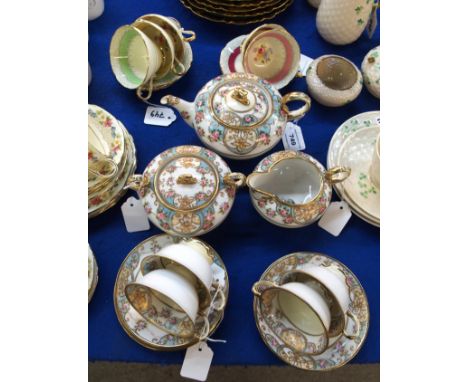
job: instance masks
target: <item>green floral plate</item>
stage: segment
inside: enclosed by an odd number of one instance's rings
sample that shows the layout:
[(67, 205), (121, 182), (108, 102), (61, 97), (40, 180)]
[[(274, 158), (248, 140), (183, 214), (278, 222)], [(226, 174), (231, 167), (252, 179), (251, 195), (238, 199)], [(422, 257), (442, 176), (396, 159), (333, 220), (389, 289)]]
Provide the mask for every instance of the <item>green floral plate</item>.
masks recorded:
[[(164, 247), (184, 240), (188, 242), (199, 243), (205, 248), (209, 248), (208, 254), (213, 260), (212, 264), (213, 278), (218, 284), (225, 296), (227, 301), (229, 289), (229, 284), (227, 271), (221, 257), (217, 254), (213, 248), (206, 243), (198, 239), (185, 239), (164, 234), (153, 236), (145, 240), (132, 249), (123, 262), (118, 272), (114, 289), (114, 305), (117, 317), (125, 332), (134, 340), (143, 346), (152, 350), (172, 351), (184, 349), (194, 344), (197, 340), (183, 338), (169, 334), (163, 331), (143, 318), (130, 304), (126, 298), (124, 290), (126, 285), (130, 282), (134, 282), (140, 272), (140, 266), (143, 259), (148, 256), (153, 255)], [(224, 311), (213, 311), (208, 317), (210, 324), (209, 336), (215, 331), (221, 322), (223, 317)], [(213, 297), (217, 290), (213, 285), (210, 291)]]
[(360, 114), (353, 117), (344, 122), (336, 131), (330, 143), (328, 152), (327, 165), (329, 169), (335, 166), (345, 166), (351, 168), (351, 176), (343, 182), (333, 186), (340, 198), (347, 202), (354, 213), (367, 222), (376, 226), (380, 226), (380, 190), (371, 183), (368, 172), (371, 162), (376, 140), (380, 132), (380, 111), (373, 111)]
[(266, 280), (281, 284), (284, 280), (283, 276), (289, 271), (300, 268), (307, 264), (312, 264), (329, 268), (342, 278), (348, 288), (351, 299), (349, 309), (359, 321), (360, 329), (356, 337), (352, 340), (342, 335), (330, 338), (328, 348), (322, 353), (317, 356), (296, 350), (302, 346), (294, 346), (305, 340), (303, 334), (298, 330), (294, 332), (289, 328), (285, 330), (270, 327), (266, 317), (261, 313), (265, 311), (259, 298), (254, 297), (253, 308), (257, 327), (264, 342), (273, 353), (286, 363), (300, 369), (318, 371), (326, 371), (338, 368), (344, 365), (354, 358), (361, 348), (366, 338), (369, 326), (369, 308), (367, 298), (364, 290), (357, 278), (347, 267), (340, 262), (324, 254), (308, 252), (297, 252), (285, 256), (275, 261), (262, 275), (260, 280)]

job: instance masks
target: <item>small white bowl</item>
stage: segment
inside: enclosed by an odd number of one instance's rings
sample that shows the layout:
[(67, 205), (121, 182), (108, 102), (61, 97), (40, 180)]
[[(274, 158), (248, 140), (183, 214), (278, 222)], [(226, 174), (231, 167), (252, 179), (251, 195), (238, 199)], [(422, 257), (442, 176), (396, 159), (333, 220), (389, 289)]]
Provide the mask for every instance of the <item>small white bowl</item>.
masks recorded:
[(342, 106), (356, 99), (362, 89), (362, 85), (363, 81), (361, 72), (351, 61), (341, 56), (333, 55), (324, 55), (314, 60), (311, 64), (307, 72), (306, 80), (308, 85), (309, 92), (316, 101), (325, 106), (334, 107)]

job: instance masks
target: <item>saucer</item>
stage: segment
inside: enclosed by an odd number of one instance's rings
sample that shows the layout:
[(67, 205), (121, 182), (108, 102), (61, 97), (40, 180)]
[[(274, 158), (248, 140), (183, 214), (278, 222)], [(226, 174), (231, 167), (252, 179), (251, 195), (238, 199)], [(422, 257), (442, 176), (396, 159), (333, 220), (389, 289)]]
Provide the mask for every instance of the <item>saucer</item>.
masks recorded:
[(90, 302), (92, 298), (96, 288), (98, 280), (98, 268), (96, 260), (94, 255), (88, 243), (88, 303)]
[(371, 183), (369, 177), (368, 172), (372, 159), (373, 152), (375, 147), (375, 142), (380, 131), (380, 111), (373, 111), (360, 114), (353, 117), (344, 122), (336, 131), (330, 143), (328, 153), (327, 164), (328, 168), (336, 166), (347, 166), (351, 168), (351, 174), (349, 178), (343, 182), (334, 185), (335, 190), (342, 200), (347, 202), (354, 213), (367, 222), (376, 226), (380, 226), (380, 190)]
[[(241, 52), (240, 48), (242, 43), (249, 35), (241, 35), (229, 41), (226, 45), (222, 50), (220, 56), (220, 64), (221, 70), (223, 74), (227, 74), (236, 72), (241, 73), (245, 73), (244, 67), (242, 61), (243, 61)], [(284, 78), (277, 82), (272, 82), (273, 86), (277, 89), (281, 89), (287, 85), (296, 77), (297, 71), (291, 70)]]
[[(229, 290), (229, 284), (227, 271), (221, 257), (217, 254), (213, 248), (201, 240), (197, 239), (183, 239), (165, 234), (150, 237), (137, 245), (127, 256), (120, 267), (118, 272), (114, 289), (114, 305), (118, 320), (127, 334), (134, 340), (145, 347), (154, 350), (164, 350), (168, 351), (185, 349), (198, 341), (194, 339), (183, 338), (166, 333), (147, 321), (137, 312), (131, 306), (126, 297), (124, 290), (127, 283), (135, 281), (140, 273), (140, 268), (142, 260), (146, 257), (171, 244), (177, 243), (184, 240), (188, 243), (199, 243), (204, 247), (209, 249), (209, 255), (213, 261), (211, 266), (214, 280), (218, 282), (227, 299)], [(223, 311), (213, 311), (209, 316), (210, 327), (209, 336), (215, 331), (221, 322), (223, 317)], [(217, 289), (212, 286), (210, 291), (213, 296)]]
[(339, 275), (348, 286), (352, 302), (351, 310), (360, 321), (360, 333), (352, 340), (342, 335), (330, 338), (329, 345), (325, 351), (318, 355), (312, 355), (296, 350), (301, 348), (304, 341), (304, 335), (297, 330), (288, 329), (286, 333), (281, 332), (281, 329), (271, 329), (262, 313), (260, 298), (254, 297), (253, 307), (256, 324), (262, 339), (270, 350), (283, 361), (292, 366), (305, 370), (326, 371), (338, 368), (344, 365), (354, 358), (361, 348), (366, 338), (369, 327), (369, 308), (365, 291), (356, 277), (347, 267), (340, 262), (328, 256), (322, 254), (309, 252), (297, 252), (283, 257), (275, 261), (263, 274), (260, 279), (280, 283), (285, 273), (295, 269), (299, 269), (308, 263), (329, 268)]

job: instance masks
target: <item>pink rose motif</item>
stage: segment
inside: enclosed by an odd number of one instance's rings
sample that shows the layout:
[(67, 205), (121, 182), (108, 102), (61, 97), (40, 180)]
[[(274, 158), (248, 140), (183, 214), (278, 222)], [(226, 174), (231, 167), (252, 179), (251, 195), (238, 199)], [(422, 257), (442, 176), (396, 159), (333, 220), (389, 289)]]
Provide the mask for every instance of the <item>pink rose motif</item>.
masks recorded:
[(151, 207), (150, 207), (147, 205), (145, 205), (144, 208), (147, 214), (148, 212), (148, 214), (151, 213)]
[(97, 196), (99, 197), (96, 197), (92, 199), (91, 199), (90, 203), (92, 204), (90, 205), (97, 205), (101, 203), (102, 201), (101, 197)]
[(293, 222), (293, 218), (290, 216), (289, 216), (284, 219), (284, 223), (289, 224), (291, 224)]
[(166, 217), (164, 213), (161, 212), (157, 214), (157, 218), (160, 220), (165, 220)]
[(259, 199), (257, 203), (260, 208), (264, 208), (266, 204), (265, 200), (263, 199)]
[(276, 215), (275, 211), (271, 210), (273, 209), (268, 209), (267, 212), (267, 216), (271, 217), (275, 217)]
[(210, 140), (215, 142), (219, 140), (219, 135), (220, 137), (219, 131), (215, 130), (217, 131), (213, 131), (210, 135)]
[(286, 210), (285, 209), (281, 209), (280, 208), (279, 213), (282, 217), (286, 217), (288, 214)]
[(210, 222), (214, 220), (215, 216), (213, 213), (209, 212), (209, 214), (208, 212), (205, 218), (205, 220), (210, 221)]
[(209, 182), (205, 179), (207, 178), (202, 178), (200, 181), (201, 188), (202, 187), (206, 187), (208, 183)]
[(265, 133), (261, 133), (258, 139), (260, 139), (258, 140), (264, 144), (264, 145), (269, 144), (270, 140), (270, 139), (269, 135)]
[(202, 120), (203, 122), (204, 116), (203, 112), (197, 112), (195, 115), (195, 121), (196, 123), (200, 123)]
[(103, 126), (106, 127), (111, 127), (112, 125), (112, 121), (110, 117), (106, 117), (104, 121), (103, 122)]

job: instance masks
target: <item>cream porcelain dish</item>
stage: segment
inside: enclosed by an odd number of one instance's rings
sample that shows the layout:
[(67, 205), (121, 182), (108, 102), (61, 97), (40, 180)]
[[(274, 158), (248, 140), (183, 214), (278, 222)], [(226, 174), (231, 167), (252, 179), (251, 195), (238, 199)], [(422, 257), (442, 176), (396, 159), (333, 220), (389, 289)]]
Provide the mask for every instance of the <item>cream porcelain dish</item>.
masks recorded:
[(380, 98), (380, 46), (377, 46), (369, 51), (364, 58), (361, 65), (361, 69), (363, 74), (364, 82), (365, 86), (371, 94), (377, 98)]
[(351, 168), (351, 176), (343, 183), (334, 185), (335, 190), (342, 200), (347, 202), (354, 213), (367, 222), (376, 226), (380, 226), (380, 189), (371, 181), (370, 170), (376, 146), (377, 140), (380, 134), (380, 111), (373, 111), (357, 115), (347, 120), (337, 129), (330, 142), (327, 158), (327, 167), (342, 166), (347, 166)]
[[(227, 299), (229, 292), (229, 284), (227, 270), (221, 258), (211, 246), (199, 239), (184, 239), (164, 234), (152, 236), (140, 243), (133, 249), (129, 253), (120, 266), (116, 279), (114, 290), (114, 306), (118, 320), (125, 332), (134, 340), (143, 346), (152, 350), (171, 351), (184, 349), (199, 341), (194, 337), (183, 337), (171, 335), (148, 321), (132, 307), (125, 294), (125, 286), (136, 281), (142, 274), (141, 267), (142, 261), (148, 256), (153, 255), (169, 245), (182, 243), (199, 248), (203, 248), (204, 253), (212, 260), (211, 265), (213, 280), (210, 290), (211, 299), (215, 300), (220, 291)], [(209, 324), (209, 330), (208, 335), (212, 335), (221, 322), (224, 314), (224, 309), (219, 310), (213, 309), (207, 316)], [(152, 271), (151, 267), (147, 272)]]
[(321, 217), (330, 203), (332, 192), (332, 184), (344, 181), (349, 175), (349, 169), (344, 167), (336, 167), (327, 171), (317, 160), (305, 153), (288, 150), (274, 153), (262, 160), (256, 167), (253, 173), (248, 176), (246, 182), (250, 192), (252, 203), (261, 216), (271, 223), (288, 228), (299, 228), (313, 223)]
[(313, 60), (307, 72), (306, 79), (308, 86), (309, 92), (316, 101), (325, 106), (334, 107), (339, 107), (351, 102), (358, 97), (362, 89), (362, 85), (363, 81), (361, 72), (352, 62), (343, 57), (335, 55), (326, 55)]
[[(287, 122), (293, 120), (301, 118), (310, 108), (310, 99), (306, 94), (299, 92), (292, 92), (283, 96), (268, 82), (254, 75), (245, 73), (232, 73), (219, 76), (211, 80), (200, 90), (192, 103), (171, 95), (166, 95), (161, 99), (161, 103), (175, 108), (189, 125), (194, 128), (201, 141), (207, 146), (221, 155), (234, 159), (249, 159), (260, 155), (271, 149), (281, 140)], [(299, 109), (290, 110), (286, 104), (293, 101), (300, 101), (304, 104)]]
[(94, 294), (98, 281), (98, 268), (96, 260), (93, 252), (88, 243), (88, 303), (90, 302)]
[[(307, 350), (314, 349), (307, 334), (295, 327), (277, 326), (272, 325), (271, 314), (278, 312), (270, 310), (259, 297), (254, 295), (253, 307), (255, 319), (260, 336), (270, 350), (287, 364), (304, 370), (327, 371), (341, 367), (354, 358), (361, 348), (366, 338), (369, 327), (369, 307), (365, 292), (355, 275), (344, 265), (338, 261), (326, 255), (312, 252), (297, 252), (283, 257), (275, 261), (261, 276), (259, 280), (281, 285), (286, 274), (293, 271), (309, 265), (319, 266), (327, 269), (334, 273), (346, 287), (350, 300), (349, 311), (353, 313), (359, 323), (359, 329), (352, 340), (338, 332), (336, 336), (330, 337), (328, 347), (320, 354), (313, 354)], [(333, 326), (333, 313), (337, 308), (333, 306), (329, 306), (332, 317), (331, 326)], [(333, 303), (334, 299), (327, 299), (328, 303)]]

